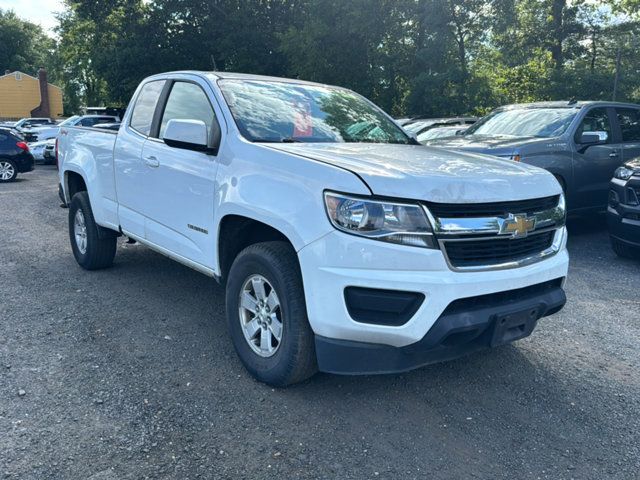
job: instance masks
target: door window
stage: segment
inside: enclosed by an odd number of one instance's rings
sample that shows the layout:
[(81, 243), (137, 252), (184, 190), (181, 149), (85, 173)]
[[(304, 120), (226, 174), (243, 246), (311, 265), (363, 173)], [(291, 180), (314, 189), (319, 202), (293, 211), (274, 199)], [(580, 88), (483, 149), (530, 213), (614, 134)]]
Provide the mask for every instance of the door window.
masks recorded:
[(204, 91), (196, 84), (185, 82), (176, 82), (171, 89), (162, 118), (159, 135), (160, 139), (164, 138), (164, 135), (168, 121), (173, 119), (192, 120), (201, 120), (206, 124), (208, 136), (211, 134), (211, 129), (212, 125), (215, 120), (215, 113)]
[(150, 82), (144, 85), (137, 98), (134, 106), (131, 118), (130, 125), (133, 129), (144, 135), (148, 136), (150, 132), (154, 114), (157, 103), (165, 83), (164, 80)]
[(610, 143), (612, 132), (610, 121), (606, 108), (594, 108), (587, 113), (576, 133), (576, 140), (579, 140), (583, 133), (596, 132), (605, 131), (608, 135), (608, 140), (604, 143)]
[(640, 110), (636, 109), (626, 108), (627, 109), (618, 108), (616, 110), (619, 123), (621, 128), (622, 140), (624, 142), (640, 142)]

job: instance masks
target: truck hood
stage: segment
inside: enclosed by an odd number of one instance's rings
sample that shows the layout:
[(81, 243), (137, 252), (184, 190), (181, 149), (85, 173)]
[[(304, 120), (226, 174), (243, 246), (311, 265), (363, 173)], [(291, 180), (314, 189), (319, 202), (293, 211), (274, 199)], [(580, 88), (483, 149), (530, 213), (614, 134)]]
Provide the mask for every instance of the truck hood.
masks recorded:
[(462, 136), (449, 137), (441, 139), (436, 139), (427, 143), (430, 146), (458, 150), (470, 151), (495, 155), (510, 155), (514, 153), (516, 149), (530, 144), (542, 141), (537, 137), (520, 137), (506, 136), (484, 135), (460, 135)]
[(448, 203), (470, 203), (521, 200), (559, 194), (562, 190), (554, 177), (543, 169), (484, 155), (448, 151), (443, 149), (414, 145), (369, 144), (361, 143), (324, 144), (320, 143), (297, 143), (293, 144), (262, 144), (266, 147), (329, 164), (348, 170), (359, 176), (376, 195)]

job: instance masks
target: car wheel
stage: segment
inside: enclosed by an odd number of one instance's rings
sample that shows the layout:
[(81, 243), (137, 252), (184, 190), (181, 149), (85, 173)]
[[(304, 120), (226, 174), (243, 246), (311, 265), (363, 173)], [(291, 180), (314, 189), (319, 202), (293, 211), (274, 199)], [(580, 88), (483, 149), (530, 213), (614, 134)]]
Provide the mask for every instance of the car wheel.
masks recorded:
[(610, 237), (611, 245), (613, 250), (619, 257), (631, 259), (640, 259), (640, 249), (631, 246), (621, 241), (614, 237)]
[(292, 247), (287, 242), (266, 242), (249, 246), (240, 253), (231, 266), (226, 287), (226, 305), (229, 330), (236, 351), (247, 370), (258, 380), (277, 387), (282, 387), (305, 380), (317, 371), (314, 336), (307, 318), (302, 279), (297, 256)]
[(87, 192), (83, 191), (74, 195), (69, 208), (69, 235), (74, 256), (78, 264), (86, 270), (95, 270), (111, 266), (116, 252), (117, 242), (117, 237), (116, 233), (98, 226), (95, 222)]
[(12, 161), (4, 159), (0, 159), (0, 182), (10, 182), (15, 180), (18, 173), (15, 165)]

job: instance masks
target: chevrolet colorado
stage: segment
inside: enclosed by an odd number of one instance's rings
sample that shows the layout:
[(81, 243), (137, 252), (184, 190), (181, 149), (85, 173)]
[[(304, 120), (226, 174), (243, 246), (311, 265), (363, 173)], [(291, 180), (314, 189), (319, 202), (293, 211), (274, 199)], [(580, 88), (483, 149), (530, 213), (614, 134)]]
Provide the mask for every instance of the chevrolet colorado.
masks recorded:
[(390, 117), (366, 99), (346, 89), (295, 80), (239, 74), (184, 71), (145, 78), (136, 91), (118, 132), (63, 125), (57, 147), (62, 194), (69, 207), (69, 234), (73, 254), (81, 267), (91, 270), (111, 266), (116, 252), (116, 236), (124, 235), (224, 283), (228, 329), (239, 358), (256, 379), (281, 387), (305, 379), (319, 371), (347, 374), (399, 372), (529, 336), (539, 319), (559, 311), (565, 303), (563, 287), (568, 268), (564, 196), (556, 179), (543, 169), (471, 153), (454, 153), (417, 144)]

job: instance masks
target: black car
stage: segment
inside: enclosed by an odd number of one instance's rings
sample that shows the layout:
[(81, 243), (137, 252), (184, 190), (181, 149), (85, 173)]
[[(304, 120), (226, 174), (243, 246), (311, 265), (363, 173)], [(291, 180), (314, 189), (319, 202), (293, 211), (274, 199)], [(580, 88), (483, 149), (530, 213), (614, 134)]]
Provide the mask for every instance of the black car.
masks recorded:
[(9, 130), (0, 130), (0, 183), (13, 181), (17, 177), (18, 173), (33, 171), (35, 164), (34, 156), (29, 152), (29, 147), (19, 135)]
[(610, 185), (609, 202), (608, 206), (607, 219), (612, 247), (616, 254), (622, 257), (640, 259), (640, 157), (626, 163), (616, 170)]

